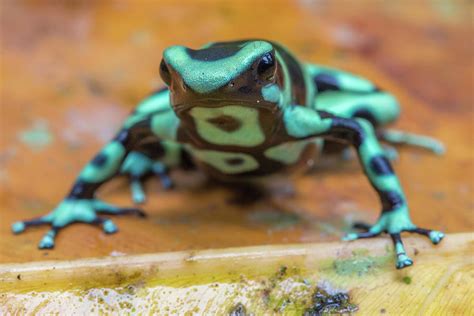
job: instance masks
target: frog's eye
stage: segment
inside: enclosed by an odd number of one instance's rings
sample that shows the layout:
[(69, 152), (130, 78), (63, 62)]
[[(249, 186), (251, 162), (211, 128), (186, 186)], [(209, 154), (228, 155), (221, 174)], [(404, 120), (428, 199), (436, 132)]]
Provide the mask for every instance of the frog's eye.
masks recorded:
[(270, 53), (265, 53), (267, 54), (263, 55), (258, 64), (257, 69), (257, 73), (260, 79), (264, 80), (268, 80), (274, 75), (275, 69), (275, 61), (274, 56)]
[(171, 82), (171, 75), (169, 69), (164, 60), (162, 60), (160, 64), (160, 75), (165, 84), (169, 86)]

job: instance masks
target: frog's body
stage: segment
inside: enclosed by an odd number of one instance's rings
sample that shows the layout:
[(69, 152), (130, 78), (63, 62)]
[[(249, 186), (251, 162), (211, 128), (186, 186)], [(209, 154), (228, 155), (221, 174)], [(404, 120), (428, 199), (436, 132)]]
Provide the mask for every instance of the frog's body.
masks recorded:
[[(196, 165), (210, 176), (225, 181), (254, 181), (276, 174), (283, 174), (307, 168), (312, 165), (327, 140), (343, 141), (355, 147), (366, 175), (380, 196), (383, 208), (380, 220), (365, 233), (348, 235), (346, 239), (372, 237), (386, 231), (392, 236), (397, 252), (397, 267), (401, 268), (413, 264), (405, 253), (400, 237), (402, 231), (416, 232), (429, 236), (434, 243), (438, 243), (444, 235), (439, 232), (417, 228), (410, 220), (404, 194), (385, 154), (378, 143), (374, 130), (395, 120), (399, 114), (398, 104), (393, 96), (380, 90), (368, 80), (352, 74), (312, 64), (301, 64), (284, 48), (273, 42), (253, 40), (209, 44), (198, 51), (175, 45), (165, 50), (160, 67), (161, 76), (169, 88), (160, 90), (143, 100), (125, 122), (121, 130), (82, 171), (68, 197), (51, 213), (38, 219), (14, 223), (13, 232), (22, 232), (27, 226), (49, 223), (53, 226), (40, 243), (40, 248), (54, 247), (54, 237), (59, 229), (71, 223), (79, 221), (103, 225), (105, 231), (111, 233), (117, 231), (112, 221), (97, 217), (97, 211), (112, 214), (143, 213), (135, 208), (118, 208), (95, 199), (95, 192), (102, 184), (118, 173), (129, 175), (134, 202), (143, 202), (145, 197), (140, 182), (149, 173), (156, 173), (167, 187), (172, 183), (166, 173), (172, 169)], [(380, 132), (382, 138), (395, 141), (403, 140), (404, 134)], [(442, 149), (430, 140), (408, 135), (407, 140), (424, 140), (436, 150)]]

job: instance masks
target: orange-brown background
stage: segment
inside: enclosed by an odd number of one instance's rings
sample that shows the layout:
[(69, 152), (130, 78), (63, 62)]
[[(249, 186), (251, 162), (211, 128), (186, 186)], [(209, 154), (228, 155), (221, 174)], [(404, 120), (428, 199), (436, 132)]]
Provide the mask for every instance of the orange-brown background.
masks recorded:
[[(437, 137), (447, 144), (447, 155), (439, 157), (411, 148), (402, 148), (395, 168), (407, 193), (414, 221), (421, 226), (455, 232), (473, 230), (473, 212), (473, 84), (472, 5), (467, 1), (319, 1), (178, 1), (148, 1), (40, 1), (1, 1), (0, 122), (0, 263), (50, 259), (66, 259), (122, 253), (136, 253), (277, 243), (309, 242), (339, 238), (350, 221), (356, 218), (375, 221), (380, 203), (361, 172), (357, 162), (325, 161), (316, 171), (296, 180), (294, 196), (277, 193), (272, 201), (244, 208), (228, 204), (231, 194), (223, 188), (205, 186), (197, 174), (178, 176), (178, 190), (164, 193), (154, 181), (148, 184), (149, 200), (145, 207), (150, 216), (146, 220), (128, 217), (115, 218), (121, 233), (108, 237), (97, 228), (80, 224), (71, 226), (61, 233), (54, 251), (38, 251), (35, 247), (47, 227), (32, 229), (19, 236), (12, 236), (9, 226), (13, 221), (40, 215), (50, 210), (66, 193), (80, 169), (112, 134), (126, 115), (141, 98), (161, 84), (157, 71), (162, 50), (173, 43), (197, 47), (209, 41), (254, 37), (266, 38), (282, 42), (304, 60), (344, 68), (366, 76), (397, 95), (404, 111), (396, 127)], [(131, 204), (125, 182), (118, 180), (105, 187), (100, 197), (123, 206)]]

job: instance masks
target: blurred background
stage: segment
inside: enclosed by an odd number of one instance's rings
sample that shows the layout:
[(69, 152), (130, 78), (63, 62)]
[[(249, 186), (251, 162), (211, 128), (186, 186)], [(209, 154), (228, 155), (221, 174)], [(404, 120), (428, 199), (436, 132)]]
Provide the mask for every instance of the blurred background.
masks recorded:
[[(338, 239), (355, 218), (374, 222), (379, 212), (378, 199), (364, 177), (356, 160), (341, 162), (322, 162), (316, 171), (296, 181), (293, 194), (277, 194), (273, 202), (242, 208), (228, 203), (231, 194), (222, 188), (202, 189), (202, 178), (197, 174), (177, 176), (185, 179), (174, 192), (163, 192), (155, 180), (148, 184), (149, 199), (144, 208), (150, 215), (149, 219), (121, 218), (116, 220), (121, 232), (113, 236), (106, 236), (96, 228), (78, 224), (66, 229), (57, 240), (57, 250), (44, 252), (36, 251), (36, 245), (46, 228), (33, 229), (20, 236), (12, 236), (9, 227), (13, 221), (41, 215), (49, 211), (64, 197), (81, 168), (115, 132), (124, 118), (143, 97), (162, 85), (157, 70), (163, 49), (176, 44), (197, 48), (207, 42), (246, 38), (262, 38), (278, 41), (290, 48), (300, 59), (353, 71), (369, 78), (398, 97), (402, 106), (402, 115), (396, 127), (437, 137), (447, 145), (447, 152), (442, 158), (413, 148), (401, 148), (399, 159), (394, 165), (408, 196), (414, 221), (421, 226), (453, 232), (467, 231), (473, 228), (473, 50), (472, 1), (419, 0), (415, 1), (330, 1), (318, 0), (276, 1), (144, 1), (4, 1), (0, 2), (1, 17), (0, 82), (0, 263), (100, 255), (210, 248), (276, 243), (312, 242)], [(121, 205), (131, 205), (130, 195), (125, 181), (116, 180), (101, 191), (101, 198)]]

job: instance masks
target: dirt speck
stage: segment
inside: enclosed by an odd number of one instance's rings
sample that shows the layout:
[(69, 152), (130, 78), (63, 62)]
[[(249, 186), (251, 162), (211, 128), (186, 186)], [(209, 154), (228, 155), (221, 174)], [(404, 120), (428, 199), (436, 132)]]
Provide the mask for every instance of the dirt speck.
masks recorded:
[(329, 294), (326, 290), (318, 286), (315, 290), (312, 301), (312, 306), (307, 309), (304, 314), (306, 316), (317, 316), (325, 314), (343, 314), (352, 313), (358, 310), (358, 307), (350, 302), (350, 297), (348, 293), (338, 292), (333, 294)]
[(228, 315), (231, 316), (245, 316), (247, 315), (245, 306), (241, 303), (239, 303), (237, 304), (231, 308)]

